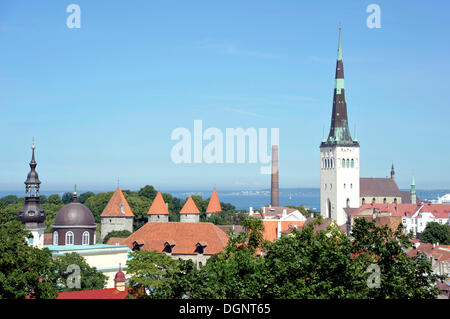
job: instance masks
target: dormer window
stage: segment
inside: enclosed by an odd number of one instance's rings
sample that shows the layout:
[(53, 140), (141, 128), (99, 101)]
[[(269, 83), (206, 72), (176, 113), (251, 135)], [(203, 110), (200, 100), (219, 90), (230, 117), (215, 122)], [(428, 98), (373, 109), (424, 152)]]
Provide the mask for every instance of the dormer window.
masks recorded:
[(164, 252), (170, 254), (172, 254), (174, 246), (175, 246), (175, 242), (173, 241), (166, 241), (164, 245), (163, 253)]
[(196, 245), (196, 247), (195, 252), (199, 254), (204, 254), (205, 250), (207, 246), (207, 243), (205, 242), (198, 242)]
[(133, 246), (132, 250), (135, 251), (141, 251), (141, 250), (144, 245), (145, 244), (141, 241), (135, 241), (133, 242)]

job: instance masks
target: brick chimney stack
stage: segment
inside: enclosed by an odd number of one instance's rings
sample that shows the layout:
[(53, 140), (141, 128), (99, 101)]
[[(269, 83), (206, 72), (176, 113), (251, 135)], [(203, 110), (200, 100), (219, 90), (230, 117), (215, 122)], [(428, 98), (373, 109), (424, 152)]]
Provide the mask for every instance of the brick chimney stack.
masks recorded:
[(271, 187), (271, 206), (274, 207), (279, 207), (279, 178), (278, 157), (278, 145), (273, 145), (272, 148), (272, 166)]

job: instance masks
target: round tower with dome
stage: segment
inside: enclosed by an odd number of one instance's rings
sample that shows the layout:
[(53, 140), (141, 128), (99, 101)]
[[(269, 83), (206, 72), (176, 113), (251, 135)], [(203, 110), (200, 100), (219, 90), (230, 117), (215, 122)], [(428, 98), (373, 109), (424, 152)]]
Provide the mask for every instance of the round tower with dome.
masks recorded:
[(96, 242), (96, 229), (97, 225), (93, 214), (88, 207), (79, 202), (75, 188), (72, 202), (62, 207), (58, 213), (52, 226), (53, 230), (53, 245), (94, 245)]

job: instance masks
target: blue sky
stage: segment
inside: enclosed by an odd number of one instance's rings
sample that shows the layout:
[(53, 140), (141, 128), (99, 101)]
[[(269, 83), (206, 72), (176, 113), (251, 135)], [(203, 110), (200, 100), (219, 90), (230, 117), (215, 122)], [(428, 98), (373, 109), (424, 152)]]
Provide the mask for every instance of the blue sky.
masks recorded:
[[(70, 190), (75, 182), (81, 190), (113, 190), (119, 176), (122, 188), (134, 189), (150, 183), (161, 189), (256, 189), (270, 187), (270, 175), (260, 175), (260, 164), (174, 164), (169, 155), (176, 142), (170, 139), (171, 133), (177, 126), (193, 130), (194, 120), (202, 120), (204, 129), (215, 126), (225, 132), (225, 128), (280, 128), (280, 187), (319, 187), (319, 150), (323, 129), (328, 133), (330, 124), (339, 21), (343, 26), (342, 35), (347, 101), (351, 132), (356, 128), (361, 147), (361, 177), (386, 177), (394, 160), (399, 187), (408, 188), (413, 174), (419, 189), (450, 188), (448, 121), (450, 117), (449, 8), (449, 1), (277, 1), (273, 0), (119, 1), (50, 1), (0, 0), (0, 190), (17, 190), (22, 188), (28, 169), (32, 135), (36, 138), (38, 167), (43, 189)], [(81, 9), (81, 29), (69, 29), (66, 25), (67, 5), (77, 3)], [(373, 2), (381, 7), (381, 29), (368, 29), (366, 7)]]

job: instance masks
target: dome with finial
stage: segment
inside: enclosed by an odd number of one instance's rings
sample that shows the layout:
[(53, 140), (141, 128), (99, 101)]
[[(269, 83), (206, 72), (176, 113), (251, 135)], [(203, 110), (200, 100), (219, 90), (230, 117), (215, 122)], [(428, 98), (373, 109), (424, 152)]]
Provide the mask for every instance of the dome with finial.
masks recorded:
[(53, 228), (63, 226), (65, 227), (70, 226), (79, 226), (96, 227), (95, 219), (93, 214), (88, 207), (79, 202), (75, 188), (72, 202), (62, 207), (59, 211), (54, 221)]

